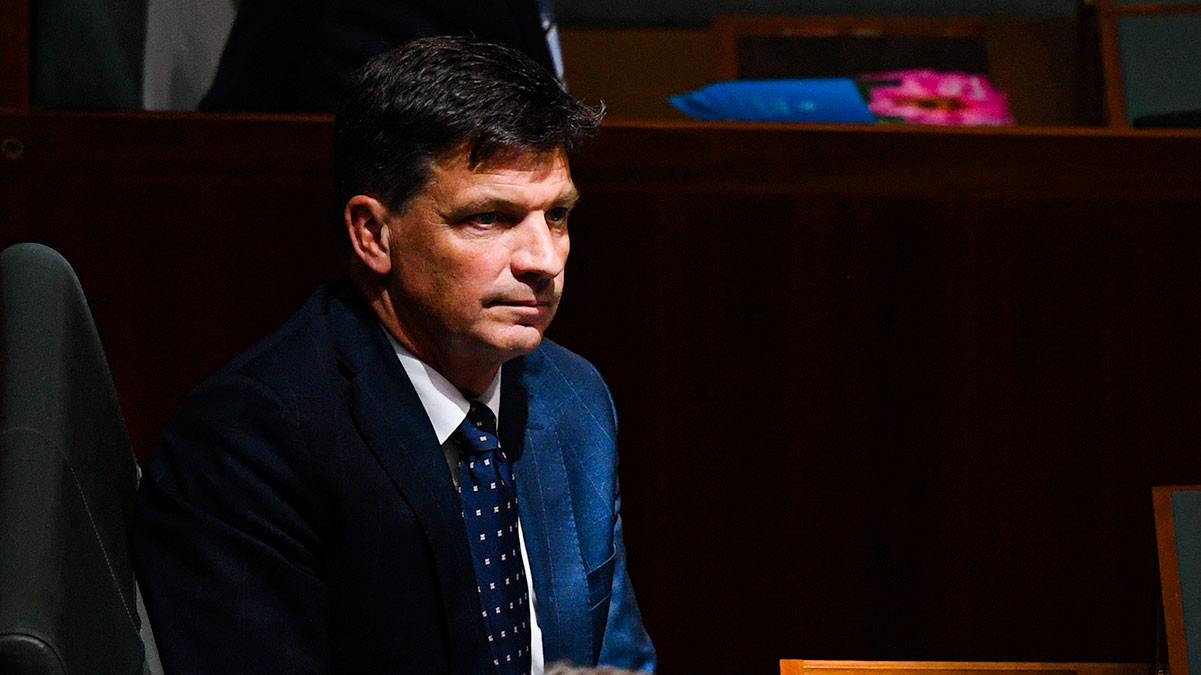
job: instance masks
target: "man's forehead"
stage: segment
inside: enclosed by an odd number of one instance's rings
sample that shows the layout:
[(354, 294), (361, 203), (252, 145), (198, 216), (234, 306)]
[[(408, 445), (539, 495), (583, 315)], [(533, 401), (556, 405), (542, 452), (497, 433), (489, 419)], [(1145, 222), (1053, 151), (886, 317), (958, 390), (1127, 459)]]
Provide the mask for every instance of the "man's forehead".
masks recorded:
[(552, 171), (561, 166), (566, 168), (568, 164), (567, 152), (562, 148), (557, 147), (546, 149), (531, 148), (522, 146), (495, 146), (481, 154), (476, 146), (465, 142), (454, 147), (438, 155), (434, 160), (434, 167), (445, 169), (463, 168), (476, 173), (483, 173), (500, 170), (513, 170), (537, 172)]
[(466, 153), (446, 155), (435, 161), (431, 175), (431, 187), (437, 184), (441, 188), (472, 193), (491, 192), (490, 188), (503, 190), (507, 184), (515, 186), (541, 184), (549, 188), (553, 186), (560, 193), (559, 198), (575, 199), (578, 195), (571, 178), (566, 152), (559, 150), (541, 152), (524, 150), (491, 155), (488, 159), (473, 165)]

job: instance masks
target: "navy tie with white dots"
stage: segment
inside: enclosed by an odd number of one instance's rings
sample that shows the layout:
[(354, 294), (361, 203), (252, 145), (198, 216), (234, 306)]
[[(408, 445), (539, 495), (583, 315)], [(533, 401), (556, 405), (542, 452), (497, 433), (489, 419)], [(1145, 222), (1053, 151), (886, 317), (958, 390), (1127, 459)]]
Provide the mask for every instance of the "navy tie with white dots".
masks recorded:
[(486, 628), (496, 671), (500, 675), (524, 675), (530, 673), (530, 613), (527, 585), (519, 550), (517, 498), (513, 470), (499, 445), (494, 416), (484, 404), (472, 400), (467, 417), (453, 435), (460, 450), (460, 491), (462, 508), (473, 559)]

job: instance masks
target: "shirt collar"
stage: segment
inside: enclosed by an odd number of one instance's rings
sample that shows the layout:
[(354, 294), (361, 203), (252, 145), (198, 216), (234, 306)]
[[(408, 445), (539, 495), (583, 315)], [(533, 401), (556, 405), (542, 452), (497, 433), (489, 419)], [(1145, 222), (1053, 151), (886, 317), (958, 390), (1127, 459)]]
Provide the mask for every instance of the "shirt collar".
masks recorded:
[[(439, 443), (443, 445), (465, 418), (471, 405), (458, 389), (432, 367), (419, 359), (404, 347), (385, 329), (381, 326), (411, 382), (423, 406), (432, 425)], [(499, 368), (496, 376), (484, 393), (475, 399), (486, 405), (499, 422), (499, 409), (501, 372)]]

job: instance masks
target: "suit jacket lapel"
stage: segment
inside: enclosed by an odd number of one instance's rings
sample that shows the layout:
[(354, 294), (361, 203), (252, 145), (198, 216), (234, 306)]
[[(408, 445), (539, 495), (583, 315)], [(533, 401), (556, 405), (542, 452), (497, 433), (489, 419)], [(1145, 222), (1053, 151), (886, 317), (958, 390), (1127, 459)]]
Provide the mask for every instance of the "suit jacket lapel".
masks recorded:
[(514, 461), (523, 533), (535, 588), (538, 623), (543, 634), (544, 655), (548, 663), (565, 658), (582, 665), (591, 664), (593, 658), (585, 566), (580, 550), (570, 487), (563, 457), (564, 445), (573, 442), (561, 436), (555, 422), (555, 410), (548, 405), (556, 400), (561, 406), (565, 399), (546, 391), (556, 384), (541, 372), (542, 354), (537, 353), (508, 362), (503, 370), (500, 428), (502, 447), (522, 449)]
[(452, 672), (468, 672), (488, 650), (472, 563), (463, 525), (460, 506), (446, 462), (420, 400), (381, 330), (375, 317), (351, 288), (354, 297), (339, 297), (331, 305), (331, 325), (350, 376), (348, 398), (351, 414), (365, 441), (412, 510), (425, 533), (435, 561), (444, 602), (451, 653)]

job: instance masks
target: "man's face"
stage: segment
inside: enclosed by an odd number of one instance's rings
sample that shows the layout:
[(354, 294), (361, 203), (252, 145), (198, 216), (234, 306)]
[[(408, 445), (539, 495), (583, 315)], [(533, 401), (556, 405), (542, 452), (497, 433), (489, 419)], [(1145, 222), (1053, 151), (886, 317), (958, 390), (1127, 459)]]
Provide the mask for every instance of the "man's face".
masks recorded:
[(536, 349), (557, 308), (563, 288), (565, 262), (569, 254), (568, 217), (578, 198), (564, 152), (504, 154), (472, 169), (465, 150), (435, 161), (429, 184), (414, 197), (403, 213), (389, 211), (384, 223), (392, 272), (387, 280), (388, 294), (403, 334), (397, 337), (420, 357), (438, 369), (489, 368)]

